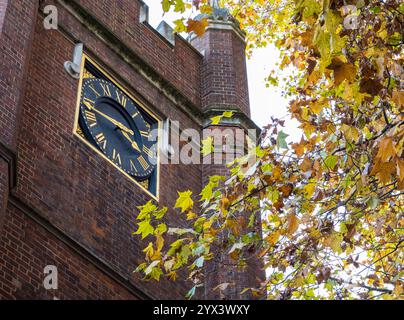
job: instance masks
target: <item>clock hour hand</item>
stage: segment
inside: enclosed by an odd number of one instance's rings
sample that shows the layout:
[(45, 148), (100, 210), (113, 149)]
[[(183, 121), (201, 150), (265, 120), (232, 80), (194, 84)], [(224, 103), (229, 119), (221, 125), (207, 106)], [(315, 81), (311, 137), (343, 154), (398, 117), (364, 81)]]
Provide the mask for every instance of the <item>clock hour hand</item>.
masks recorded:
[(103, 117), (105, 118), (118, 127), (121, 131), (125, 131), (127, 133), (134, 135), (134, 132), (121, 123), (110, 117), (102, 112), (98, 110), (89, 103), (90, 102), (84, 101), (84, 105), (90, 110), (95, 112), (99, 114)]
[(141, 151), (137, 143), (135, 142), (137, 141), (132, 140), (128, 134), (124, 131), (122, 131), (122, 133), (126, 139), (130, 142), (132, 147), (137, 151), (141, 153)]

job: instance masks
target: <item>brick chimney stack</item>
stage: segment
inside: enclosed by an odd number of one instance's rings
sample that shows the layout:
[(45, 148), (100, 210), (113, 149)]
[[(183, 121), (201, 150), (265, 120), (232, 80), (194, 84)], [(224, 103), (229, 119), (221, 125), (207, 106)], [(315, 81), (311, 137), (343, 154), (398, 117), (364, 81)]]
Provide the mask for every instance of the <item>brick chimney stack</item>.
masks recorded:
[(204, 56), (204, 61), (202, 73), (202, 106), (204, 113), (223, 110), (233, 110), (241, 112), (250, 117), (250, 114), (245, 49), (245, 36), (243, 32), (239, 27), (238, 22), (229, 14), (228, 10), (219, 7), (217, 0), (212, 1), (213, 11), (211, 15), (201, 15), (197, 18), (208, 18), (209, 22), (206, 32), (202, 37), (194, 37), (190, 40), (192, 45), (200, 51)]
[[(219, 138), (225, 140), (230, 131), (241, 132), (241, 137), (249, 129), (258, 129), (250, 118), (250, 111), (247, 74), (245, 49), (246, 45), (244, 32), (240, 28), (238, 23), (231, 15), (228, 10), (220, 7), (217, 0), (212, 0), (213, 13), (209, 15), (200, 15), (196, 19), (208, 18), (209, 24), (204, 35), (200, 37), (191, 36), (190, 42), (204, 57), (201, 78), (201, 87), (202, 111), (205, 116), (204, 129), (216, 130), (214, 137), (216, 145), (217, 132), (222, 133)], [(249, 294), (239, 295), (243, 289), (249, 287), (256, 287), (264, 277), (264, 272), (261, 265), (257, 259), (250, 259), (246, 268), (242, 270), (228, 267), (235, 261), (229, 261), (227, 251), (220, 255), (221, 248), (216, 248), (217, 259), (206, 267), (205, 290), (205, 299), (242, 299), (253, 298)], [(228, 176), (229, 172), (226, 166), (226, 156), (222, 153), (223, 159), (221, 163), (213, 162), (207, 163), (204, 158), (202, 181), (204, 186), (209, 180), (209, 176), (218, 175)], [(226, 111), (234, 111), (234, 115), (230, 118), (223, 118), (218, 126), (212, 126), (210, 120), (213, 116), (220, 115)], [(238, 135), (232, 141), (236, 156), (240, 156), (244, 149), (244, 140)], [(211, 290), (222, 283), (234, 283), (222, 292)], [(249, 214), (245, 212), (245, 217), (248, 221)], [(217, 147), (214, 152), (219, 152)], [(223, 146), (220, 152), (224, 152)]]

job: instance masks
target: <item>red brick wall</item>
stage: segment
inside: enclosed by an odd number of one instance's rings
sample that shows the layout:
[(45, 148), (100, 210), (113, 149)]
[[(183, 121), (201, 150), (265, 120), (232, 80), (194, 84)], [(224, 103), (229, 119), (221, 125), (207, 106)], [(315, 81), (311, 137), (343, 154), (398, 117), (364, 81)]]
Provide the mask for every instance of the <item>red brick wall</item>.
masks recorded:
[[(18, 155), (17, 170), (17, 185), (11, 197), (27, 206), (67, 237), (116, 271), (121, 277), (129, 279), (132, 285), (157, 298), (183, 298), (190, 285), (181, 281), (173, 283), (163, 279), (158, 285), (143, 282), (131, 272), (144, 257), (142, 250), (148, 243), (130, 235), (136, 228), (137, 207), (151, 198), (73, 134), (78, 83), (63, 70), (63, 63), (71, 58), (74, 43), (83, 41), (87, 54), (109, 72), (137, 98), (160, 115), (180, 122), (182, 128), (202, 129), (190, 114), (182, 111), (173, 99), (162, 93), (168, 89), (159, 87), (162, 79), (171, 85), (171, 96), (184, 96), (201, 109), (202, 77), (208, 76), (200, 71), (205, 60), (183, 40), (177, 37), (176, 45), (172, 47), (147, 25), (138, 23), (140, 2), (131, 0), (113, 1), (80, 0), (80, 4), (145, 61), (158, 77), (154, 82), (136, 70), (119, 54), (87, 28), (58, 1), (44, 1), (42, 5), (57, 4), (59, 16), (59, 30), (45, 30), (42, 23), (43, 15), (36, 15), (38, 1), (11, 1), (0, 35), (1, 74), (0, 83), (0, 140), (15, 147)], [(0, 298), (51, 298), (55, 296), (62, 299), (93, 298), (119, 299), (133, 297), (124, 287), (101, 272), (9, 201), (0, 240)], [(200, 193), (203, 173), (201, 165), (162, 165), (160, 176), (160, 204), (172, 207), (177, 197), (177, 191), (191, 189), (195, 195)], [(230, 69), (225, 76), (233, 78), (229, 87), (221, 86), (223, 101), (233, 101), (244, 108), (248, 102), (239, 86), (247, 86)], [(43, 267), (53, 263), (59, 267), (60, 289), (55, 293), (45, 292), (42, 287)], [(3, 182), (7, 168), (0, 160), (0, 204), (7, 184)], [(167, 222), (171, 225), (183, 224), (179, 214), (172, 211), (167, 216)], [(232, 36), (220, 35), (212, 45), (219, 45), (222, 36), (227, 39), (226, 45), (242, 48), (232, 42)], [(231, 48), (223, 55), (233, 69), (235, 60), (228, 56), (236, 48)], [(216, 72), (220, 72), (220, 62), (212, 61)], [(15, 17), (25, 23), (15, 24)], [(204, 173), (217, 170), (213, 167)]]
[[(247, 269), (240, 269), (235, 266), (234, 261), (229, 258), (227, 252), (226, 241), (223, 241), (223, 247), (219, 246), (212, 249), (215, 253), (215, 259), (206, 264), (206, 269), (204, 298), (209, 299), (248, 299), (253, 298), (250, 292), (240, 295), (241, 291), (249, 287), (258, 287), (260, 283), (264, 280), (263, 264), (254, 256), (255, 252), (251, 252), (248, 261)], [(236, 156), (241, 156), (244, 150), (245, 142), (236, 131), (242, 129), (234, 127), (212, 126), (208, 128), (215, 131), (215, 139), (220, 140), (220, 136), (224, 137), (232, 131), (235, 133), (234, 145), (229, 145), (230, 148), (234, 147)], [(209, 183), (209, 176), (219, 175), (229, 177), (230, 173), (226, 165), (226, 154), (222, 154), (222, 163), (202, 165), (203, 175), (203, 185)], [(233, 283), (226, 290), (222, 291), (217, 290), (213, 291), (212, 289), (223, 283)], [(249, 212), (244, 213), (246, 219), (249, 219)], [(259, 222), (257, 224), (257, 231), (260, 232)], [(218, 134), (221, 130), (222, 135)], [(245, 229), (244, 232), (250, 232)], [(214, 141), (215, 144), (219, 142)]]
[(7, 8), (8, 0), (0, 0), (0, 34), (2, 29), (2, 28), (6, 11)]
[[(5, 144), (13, 147), (16, 139), (17, 121), (21, 99), (24, 93), (24, 87), (25, 83), (24, 79), (25, 75), (26, 67), (30, 54), (29, 54), (33, 31), (33, 25), (36, 17), (38, 2), (30, 0), (21, 0), (17, 1), (7, 0), (1, 0), (0, 5), (1, 10), (0, 17), (0, 88), (1, 92), (0, 99), (0, 140)], [(5, 7), (7, 9), (4, 13)]]
[[(134, 299), (135, 297), (92, 265), (80, 257), (43, 228), (16, 209), (11, 206), (8, 210), (5, 224), (0, 237), (0, 299), (52, 299), (56, 298), (61, 299)], [(58, 290), (46, 290), (43, 285), (44, 276), (44, 268), (48, 265), (53, 265), (57, 267), (58, 273)]]
[(200, 74), (199, 69), (202, 61), (198, 52), (187, 42), (180, 37), (176, 37), (176, 45), (172, 46), (161, 38), (160, 36), (154, 29), (147, 25), (139, 22), (139, 13), (141, 2), (136, 0), (124, 0), (116, 1), (112, 4), (110, 0), (80, 0), (79, 3), (85, 7), (120, 38), (125, 43), (143, 58), (147, 62), (191, 100), (194, 104), (199, 104), (199, 100)]
[[(77, 81), (69, 77), (63, 70), (63, 62), (70, 58), (73, 45), (64, 35), (57, 31), (45, 31), (38, 19), (31, 60), (37, 62), (30, 65), (28, 73), (27, 92), (25, 97), (17, 150), (19, 155), (18, 170), (18, 185), (14, 194), (42, 214), (50, 221), (103, 260), (107, 261), (123, 274), (130, 277), (134, 269), (144, 256), (142, 250), (147, 244), (130, 235), (136, 228), (135, 221), (136, 207), (145, 203), (151, 198), (72, 134), (76, 109)], [(125, 63), (97, 41), (86, 41), (87, 47), (101, 57), (100, 61), (108, 66), (149, 99), (148, 106), (184, 123), (196, 127), (186, 115), (182, 114), (156, 89), (129, 68)], [(201, 175), (199, 166), (175, 166), (162, 166), (160, 179), (162, 186), (160, 203), (173, 206), (177, 195), (175, 191), (190, 188), (199, 194)], [(182, 298), (186, 292), (186, 287), (180, 283), (169, 285), (163, 281), (162, 286), (153, 290), (157, 297)], [(88, 36), (85, 30), (78, 30), (77, 35), (80, 38)], [(177, 224), (178, 214), (171, 213), (172, 224)], [(148, 286), (143, 282), (138, 286)]]
[(1, 230), (5, 216), (5, 211), (7, 204), (9, 188), (8, 185), (8, 163), (0, 157), (0, 230)]
[(201, 37), (193, 39), (192, 43), (195, 47), (204, 52), (204, 63), (202, 69), (202, 84), (201, 88), (202, 100), (202, 105), (205, 110), (214, 107), (224, 108), (229, 105), (237, 107), (248, 116), (250, 115), (248, 88), (245, 54), (245, 44), (232, 30), (221, 30), (211, 29)]

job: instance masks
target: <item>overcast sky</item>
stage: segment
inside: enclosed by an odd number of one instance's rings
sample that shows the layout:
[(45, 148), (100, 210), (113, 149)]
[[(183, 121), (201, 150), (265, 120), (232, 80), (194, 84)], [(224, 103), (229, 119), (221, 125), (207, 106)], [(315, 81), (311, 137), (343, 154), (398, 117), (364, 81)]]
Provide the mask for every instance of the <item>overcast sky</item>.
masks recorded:
[[(247, 61), (249, 85), (251, 111), (252, 117), (256, 124), (262, 127), (269, 122), (271, 116), (280, 118), (287, 116), (287, 104), (286, 100), (282, 98), (280, 91), (272, 87), (266, 88), (265, 83), (265, 79), (274, 67), (278, 57), (278, 53), (274, 47), (268, 47), (268, 48), (256, 50), (252, 58)], [(173, 26), (172, 21), (180, 16), (173, 14), (166, 14), (163, 16), (160, 0), (147, 0), (145, 2), (149, 5), (150, 23), (155, 28), (163, 19)], [(288, 141), (300, 141), (301, 134), (299, 129), (297, 129), (297, 121), (291, 121), (290, 118), (285, 118), (286, 124), (285, 132), (290, 135)]]

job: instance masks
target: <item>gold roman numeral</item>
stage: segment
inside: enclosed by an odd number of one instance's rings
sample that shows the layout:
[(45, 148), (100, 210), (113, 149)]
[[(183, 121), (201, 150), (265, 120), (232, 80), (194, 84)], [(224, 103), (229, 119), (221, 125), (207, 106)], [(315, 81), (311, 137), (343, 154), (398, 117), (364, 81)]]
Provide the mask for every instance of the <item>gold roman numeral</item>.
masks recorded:
[(134, 170), (135, 172), (139, 172), (138, 171), (135, 165), (132, 160), (130, 160), (130, 164), (131, 170)]
[(96, 102), (92, 100), (87, 97), (84, 97), (84, 103), (87, 103), (91, 105), (92, 103), (92, 105)]
[(104, 135), (104, 133), (98, 133), (100, 134), (96, 135), (96, 138), (98, 142), (104, 150), (106, 149), (107, 141), (107, 140)]
[(92, 100), (86, 97), (83, 100), (83, 104), (89, 109), (91, 110), (92, 109), (95, 102)]
[(114, 148), (113, 151), (112, 157), (114, 162), (120, 165), (122, 165), (120, 154), (117, 152), (116, 151)]
[(145, 160), (143, 156), (139, 156), (138, 159), (139, 162), (144, 170), (147, 170), (149, 167), (149, 165), (146, 160)]
[(90, 85), (89, 86), (89, 87), (96, 95), (98, 98), (100, 96), (100, 92), (99, 94), (98, 91), (94, 88), (92, 84)]
[(140, 134), (144, 137), (148, 137), (149, 135), (150, 134), (146, 131), (139, 130)]
[(149, 148), (144, 145), (143, 146), (143, 151), (151, 158), (155, 157), (154, 156), (154, 155), (153, 151), (149, 149)]
[(117, 100), (121, 105), (122, 106), (125, 108), (126, 108), (127, 99), (125, 95), (122, 94), (122, 95), (118, 92), (120, 91), (116, 91), (116, 94)]
[(103, 94), (104, 96), (108, 96), (110, 97), (112, 96), (110, 90), (109, 86), (105, 84), (100, 83), (101, 86), (103, 90)]
[(132, 114), (132, 118), (136, 118), (139, 114), (139, 111), (136, 111), (136, 112)]
[(91, 127), (95, 127), (93, 126), (97, 125), (96, 115), (90, 111), (86, 110), (85, 113), (87, 119), (89, 123), (90, 128)]

